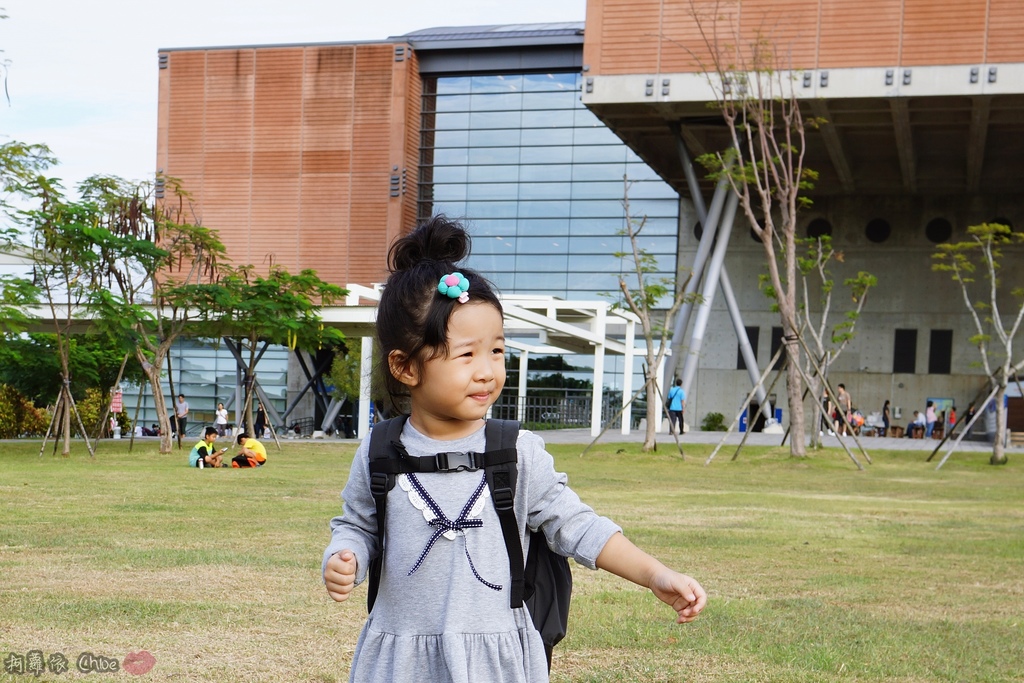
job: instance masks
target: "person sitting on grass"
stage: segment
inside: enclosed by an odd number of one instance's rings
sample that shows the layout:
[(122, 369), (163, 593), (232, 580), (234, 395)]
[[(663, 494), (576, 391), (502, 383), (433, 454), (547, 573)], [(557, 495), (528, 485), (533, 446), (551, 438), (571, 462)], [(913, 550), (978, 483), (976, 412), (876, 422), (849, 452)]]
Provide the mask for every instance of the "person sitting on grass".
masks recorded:
[(204, 438), (197, 443), (190, 451), (189, 460), (190, 467), (203, 468), (209, 467), (218, 468), (222, 466), (223, 453), (227, 452), (227, 447), (215, 452), (213, 445), (218, 435), (216, 429), (212, 427), (207, 427), (204, 434)]
[(251, 438), (247, 432), (243, 431), (237, 435), (237, 443), (241, 448), (239, 454), (232, 459), (231, 466), (235, 468), (260, 467), (265, 463), (267, 456), (266, 449), (263, 444), (254, 438)]

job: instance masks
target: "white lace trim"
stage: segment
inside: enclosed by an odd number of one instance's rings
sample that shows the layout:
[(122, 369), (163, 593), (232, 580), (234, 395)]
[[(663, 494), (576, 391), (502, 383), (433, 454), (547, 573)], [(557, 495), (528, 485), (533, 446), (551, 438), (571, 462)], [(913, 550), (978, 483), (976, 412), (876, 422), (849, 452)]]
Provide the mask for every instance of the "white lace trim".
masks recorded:
[[(416, 491), (405, 473), (399, 475), (397, 480), (399, 485), (406, 493), (411, 504), (423, 514), (425, 520), (429, 523), (438, 517)], [(470, 512), (469, 518), (480, 518), (486, 502), (490, 497), (490, 487), (485, 485), (482, 490), (480, 495)], [(453, 540), (458, 536), (454, 530), (447, 530), (442, 535), (449, 540)]]

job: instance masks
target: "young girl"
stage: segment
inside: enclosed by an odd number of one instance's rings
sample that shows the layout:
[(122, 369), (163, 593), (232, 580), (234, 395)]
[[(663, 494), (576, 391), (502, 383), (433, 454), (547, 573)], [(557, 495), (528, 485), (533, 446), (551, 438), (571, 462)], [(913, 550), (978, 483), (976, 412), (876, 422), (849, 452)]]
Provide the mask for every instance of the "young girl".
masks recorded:
[[(541, 682), (549, 680), (544, 646), (525, 608), (510, 608), (508, 557), (499, 522), (482, 470), (399, 475), (387, 501), (385, 558), (376, 601), (359, 637), (349, 679), (356, 682), (429, 681), (477, 682), (482, 681)], [(502, 306), (487, 281), (471, 270), (455, 266), (468, 255), (469, 237), (459, 225), (437, 216), (394, 244), (389, 254), (390, 275), (377, 308), (378, 362), (391, 400), (408, 400), (411, 410), (400, 441), (411, 456), (485, 450), (484, 419), (489, 407), (497, 400), (506, 379)], [(633, 545), (613, 522), (594, 513), (567, 485), (538, 436), (523, 430), (518, 437), (518, 475), (514, 506), (526, 555), (526, 527), (543, 533), (552, 549), (588, 568), (602, 568), (644, 586), (676, 611), (678, 623), (693, 621), (706, 604), (706, 593), (696, 580), (669, 569)], [(332, 539), (325, 552), (322, 570), (328, 593), (338, 603), (347, 600), (379, 551), (374, 502), (369, 488), (368, 438), (356, 453), (344, 492), (343, 515), (332, 520)]]

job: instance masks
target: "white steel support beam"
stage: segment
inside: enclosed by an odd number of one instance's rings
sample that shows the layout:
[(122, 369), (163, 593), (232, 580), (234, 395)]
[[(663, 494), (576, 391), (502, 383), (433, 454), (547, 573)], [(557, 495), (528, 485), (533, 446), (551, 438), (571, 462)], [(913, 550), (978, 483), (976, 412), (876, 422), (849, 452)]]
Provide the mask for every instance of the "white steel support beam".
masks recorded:
[(529, 357), (529, 351), (525, 349), (520, 350), (519, 369), (519, 377), (517, 399), (517, 420), (522, 424), (525, 420), (525, 414), (527, 391), (527, 380)]
[[(591, 426), (591, 435), (595, 437), (599, 436), (601, 432), (601, 427), (605, 349), (605, 344), (601, 342), (594, 345), (594, 367), (592, 395)], [(596, 312), (596, 316), (592, 326), (592, 330), (598, 339), (606, 340), (606, 309), (600, 307)]]

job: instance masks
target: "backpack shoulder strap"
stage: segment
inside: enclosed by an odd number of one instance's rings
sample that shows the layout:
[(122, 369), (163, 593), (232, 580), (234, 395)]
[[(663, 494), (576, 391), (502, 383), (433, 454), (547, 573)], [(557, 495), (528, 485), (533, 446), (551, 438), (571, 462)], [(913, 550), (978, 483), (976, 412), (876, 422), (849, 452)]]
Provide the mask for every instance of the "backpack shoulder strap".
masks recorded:
[(379, 422), (372, 427), (368, 454), (370, 477), (370, 488), (376, 508), (378, 555), (370, 564), (367, 600), (368, 612), (372, 611), (377, 595), (383, 562), (386, 524), (386, 504), (388, 492), (394, 487), (395, 475), (388, 471), (387, 462), (398, 459), (401, 446), (401, 434), (408, 417), (404, 415)]
[(514, 508), (514, 500), (517, 483), (517, 444), (519, 432), (518, 420), (487, 420), (485, 427), (486, 450), (488, 458), (485, 474), (495, 509), (499, 519), (509, 561), (511, 578), (510, 607), (522, 607), (525, 588), (524, 560)]

